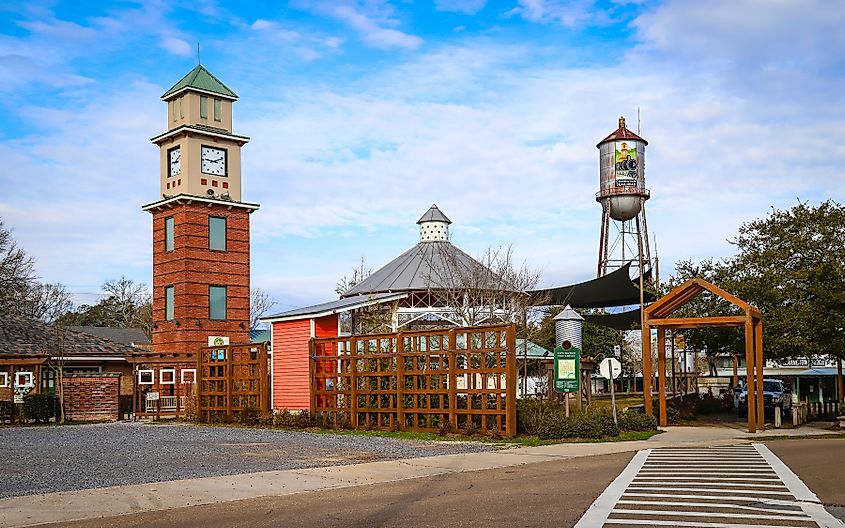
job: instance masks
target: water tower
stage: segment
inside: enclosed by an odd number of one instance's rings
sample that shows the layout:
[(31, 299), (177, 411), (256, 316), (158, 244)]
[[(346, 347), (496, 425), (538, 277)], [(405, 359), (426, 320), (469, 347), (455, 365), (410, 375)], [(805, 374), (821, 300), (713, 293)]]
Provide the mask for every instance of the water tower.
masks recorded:
[(647, 272), (652, 269), (652, 265), (646, 218), (645, 203), (651, 195), (645, 187), (644, 173), (646, 140), (626, 128), (624, 117), (620, 117), (617, 129), (597, 144), (600, 154), (600, 189), (595, 198), (603, 207), (597, 277), (601, 277), (629, 262), (640, 272), (641, 267)]

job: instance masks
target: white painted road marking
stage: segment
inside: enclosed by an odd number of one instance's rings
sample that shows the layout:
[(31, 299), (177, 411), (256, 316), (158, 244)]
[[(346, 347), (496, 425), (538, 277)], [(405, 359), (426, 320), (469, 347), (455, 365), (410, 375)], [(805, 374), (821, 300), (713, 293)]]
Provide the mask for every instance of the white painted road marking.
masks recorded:
[(778, 458), (762, 444), (743, 444), (732, 446), (705, 448), (664, 448), (639, 451), (623, 471), (599, 497), (576, 524), (576, 528), (665, 526), (699, 528), (845, 528), (845, 524), (832, 516), (803, 482)]

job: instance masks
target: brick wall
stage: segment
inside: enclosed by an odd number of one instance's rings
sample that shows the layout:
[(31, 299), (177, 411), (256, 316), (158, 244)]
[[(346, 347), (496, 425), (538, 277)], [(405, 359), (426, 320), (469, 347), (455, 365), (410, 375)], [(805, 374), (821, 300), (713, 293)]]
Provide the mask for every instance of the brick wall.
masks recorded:
[(114, 372), (98, 373), (73, 374), (64, 377), (64, 393), (65, 415), (66, 419), (80, 421), (118, 421), (118, 398), (120, 387), (121, 374)]
[[(197, 354), (200, 347), (207, 346), (208, 335), (228, 336), (231, 343), (249, 343), (250, 251), (249, 210), (233, 204), (212, 204), (195, 202), (176, 204), (171, 208), (153, 211), (153, 321), (152, 350), (158, 353)], [(227, 243), (225, 252), (208, 249), (208, 220), (210, 216), (225, 217), (227, 222)], [(227, 320), (209, 320), (209, 285), (227, 287)], [(167, 286), (174, 286), (174, 320), (167, 321), (165, 317), (165, 290)], [(174, 250), (165, 252), (165, 220), (168, 216), (174, 218)]]

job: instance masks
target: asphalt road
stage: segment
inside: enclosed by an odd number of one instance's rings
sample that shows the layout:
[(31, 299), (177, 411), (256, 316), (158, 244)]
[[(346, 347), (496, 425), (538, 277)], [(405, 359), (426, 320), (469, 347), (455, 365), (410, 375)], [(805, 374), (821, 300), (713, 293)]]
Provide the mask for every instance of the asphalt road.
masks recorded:
[[(222, 527), (270, 528), (279, 526), (364, 527), (434, 526), (467, 527), (513, 526), (518, 527), (572, 527), (592, 503), (628, 464), (634, 453), (619, 454), (578, 458), (501, 469), (444, 475), (389, 483), (277, 497), (270, 497), (125, 516), (50, 525), (75, 528), (126, 527), (162, 527), (181, 526), (189, 528)], [(845, 520), (845, 487), (841, 484), (845, 469), (845, 439), (817, 439), (813, 440), (787, 440), (766, 442), (767, 447), (786, 463), (825, 504), (834, 516)]]
[(784, 440), (765, 442), (766, 446), (780, 458), (819, 498), (825, 506), (833, 515), (845, 522), (845, 439)]
[(113, 527), (167, 527), (178, 526), (188, 528), (227, 527), (274, 528), (279, 527), (318, 526), (322, 528), (436, 526), (488, 528), (492, 526), (533, 527), (572, 527), (595, 499), (631, 460), (633, 452), (578, 458), (508, 468), (447, 475), (274, 498), (263, 498), (119, 517), (50, 525), (55, 526), (86, 528)]

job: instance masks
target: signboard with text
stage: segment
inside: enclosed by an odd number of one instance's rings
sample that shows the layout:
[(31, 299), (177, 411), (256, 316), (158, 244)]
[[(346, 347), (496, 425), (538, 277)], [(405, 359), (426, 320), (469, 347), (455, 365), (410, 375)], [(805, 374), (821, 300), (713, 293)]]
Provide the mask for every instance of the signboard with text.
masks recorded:
[(571, 347), (565, 348), (561, 346), (554, 349), (554, 388), (556, 392), (567, 393), (573, 393), (578, 392), (579, 388), (580, 370), (580, 350), (575, 347)]

